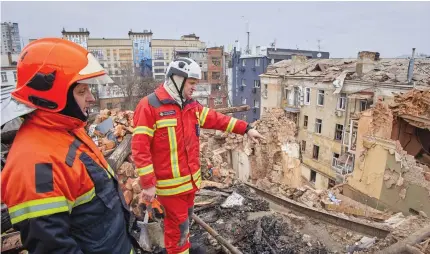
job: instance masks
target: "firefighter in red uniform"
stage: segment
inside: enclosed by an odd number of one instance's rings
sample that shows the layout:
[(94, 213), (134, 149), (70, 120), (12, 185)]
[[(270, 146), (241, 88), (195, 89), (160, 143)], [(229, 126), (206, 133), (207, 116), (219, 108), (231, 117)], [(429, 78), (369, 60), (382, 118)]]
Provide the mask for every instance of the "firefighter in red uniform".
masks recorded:
[(25, 119), (17, 134), (1, 174), (1, 199), (8, 207), (11, 221), (15, 229), (20, 231), (23, 247), (30, 253), (134, 253), (133, 239), (128, 232), (129, 211), (126, 205), (114, 173), (93, 141), (86, 133), (84, 127), (88, 117), (88, 109), (94, 98), (89, 88), (89, 84), (104, 84), (113, 82), (96, 59), (84, 48), (70, 41), (54, 38), (46, 38), (32, 42), (24, 48), (17, 65), (17, 87), (13, 92), (6, 107), (2, 109), (2, 125), (16, 117), (26, 114)]
[(179, 58), (171, 63), (167, 71), (165, 83), (159, 87), (151, 94), (141, 100), (136, 108), (134, 116), (134, 128), (132, 143), (132, 154), (140, 177), (140, 181), (143, 189), (142, 198), (147, 201), (153, 200), (155, 194), (165, 210), (165, 246), (168, 253), (200, 253), (202, 252), (189, 244), (189, 224), (193, 209), (195, 193), (199, 188), (201, 183), (201, 175), (199, 157), (199, 142), (200, 128), (215, 129), (238, 134), (247, 134), (254, 142), (263, 137), (246, 122), (224, 115), (206, 107), (191, 99), (192, 94), (201, 78), (201, 70), (199, 66), (194, 60), (187, 58)]

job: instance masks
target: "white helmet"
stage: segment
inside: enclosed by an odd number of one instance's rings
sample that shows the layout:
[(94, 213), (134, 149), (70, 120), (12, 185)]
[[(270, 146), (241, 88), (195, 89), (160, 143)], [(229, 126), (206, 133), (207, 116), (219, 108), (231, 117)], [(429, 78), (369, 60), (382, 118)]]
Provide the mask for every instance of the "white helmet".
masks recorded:
[[(193, 60), (189, 58), (178, 58), (171, 62), (167, 70), (166, 77), (166, 81), (169, 81), (169, 79), (172, 81), (179, 95), (183, 104), (184, 100), (183, 95), (182, 95), (185, 83), (188, 78), (192, 78), (200, 80), (202, 75), (200, 66)], [(179, 87), (176, 83), (174, 77), (172, 76), (176, 75), (183, 78), (182, 83)]]
[(168, 67), (166, 75), (166, 79), (170, 79), (172, 75), (177, 75), (185, 78), (190, 78), (201, 79), (201, 69), (199, 65), (193, 60), (189, 58), (178, 58), (171, 62)]

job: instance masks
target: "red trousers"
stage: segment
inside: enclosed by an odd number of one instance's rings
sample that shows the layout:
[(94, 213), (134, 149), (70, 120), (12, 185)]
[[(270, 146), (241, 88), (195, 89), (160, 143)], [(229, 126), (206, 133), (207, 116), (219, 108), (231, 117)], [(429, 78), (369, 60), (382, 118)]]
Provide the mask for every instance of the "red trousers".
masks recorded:
[(189, 227), (194, 205), (195, 192), (193, 192), (188, 194), (175, 196), (157, 196), (158, 201), (159, 200), (165, 211), (164, 226), (164, 241), (166, 250), (168, 254), (188, 254), (190, 246), (189, 239)]

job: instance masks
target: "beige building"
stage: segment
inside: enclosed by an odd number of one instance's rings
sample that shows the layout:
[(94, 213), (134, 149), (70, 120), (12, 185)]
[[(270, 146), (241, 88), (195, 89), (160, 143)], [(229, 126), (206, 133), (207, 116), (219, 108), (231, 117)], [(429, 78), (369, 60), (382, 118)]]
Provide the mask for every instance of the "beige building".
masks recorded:
[[(373, 108), (364, 112), (358, 121), (356, 153), (360, 157), (355, 161), (354, 172), (348, 179), (348, 183), (343, 189), (344, 194), (358, 201), (377, 207), (382, 210), (386, 208), (406, 214), (417, 214), (421, 211), (430, 215), (430, 131), (430, 91), (428, 87), (426, 91), (421, 91), (417, 89), (412, 90), (402, 95), (396, 95), (395, 102), (390, 104), (380, 102)], [(430, 64), (427, 62), (427, 70), (430, 70)], [(430, 76), (426, 79), (430, 82)]]
[(153, 77), (158, 80), (163, 80), (168, 66), (171, 61), (175, 58), (175, 51), (186, 51), (201, 50), (206, 48), (205, 42), (200, 41), (198, 37), (194, 34), (182, 36), (180, 40), (170, 39), (152, 39), (151, 46), (152, 44), (152, 53)]
[(263, 114), (267, 109), (281, 107), (296, 120), (298, 127), (298, 139), (300, 143), (302, 176), (318, 189), (324, 189), (346, 181), (346, 177), (354, 171), (354, 164), (358, 155), (356, 146), (358, 122), (358, 118), (361, 112), (366, 110), (378, 100), (392, 101), (393, 92), (404, 92), (410, 90), (414, 87), (425, 86), (426, 76), (422, 69), (430, 63), (428, 59), (415, 59), (414, 73), (412, 83), (407, 83), (409, 59), (379, 59), (379, 53), (361, 52), (358, 59), (332, 59), (308, 60), (299, 56), (291, 60), (282, 61), (269, 67), (267, 72), (261, 76), (262, 91), (261, 105)]

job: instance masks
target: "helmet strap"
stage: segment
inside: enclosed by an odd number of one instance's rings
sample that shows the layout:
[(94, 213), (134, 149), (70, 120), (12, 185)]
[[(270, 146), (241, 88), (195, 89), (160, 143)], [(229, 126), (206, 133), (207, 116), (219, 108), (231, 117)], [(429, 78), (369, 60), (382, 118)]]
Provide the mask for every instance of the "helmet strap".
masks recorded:
[(182, 107), (185, 101), (183, 97), (182, 93), (184, 89), (185, 81), (186, 83), (187, 78), (184, 77), (184, 78), (181, 85), (180, 90), (178, 87), (174, 79), (173, 80), (173, 75), (171, 75), (170, 78), (173, 83), (174, 84), (176, 89), (179, 94), (182, 104), (181, 107)]

